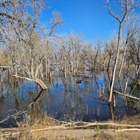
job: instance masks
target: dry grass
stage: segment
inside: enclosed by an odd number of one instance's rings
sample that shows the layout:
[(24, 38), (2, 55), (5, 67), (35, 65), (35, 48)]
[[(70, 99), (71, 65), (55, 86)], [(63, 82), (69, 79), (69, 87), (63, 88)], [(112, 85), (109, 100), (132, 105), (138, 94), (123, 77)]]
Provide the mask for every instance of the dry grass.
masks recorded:
[(46, 117), (40, 118), (34, 118), (34, 124), (32, 125), (32, 129), (40, 129), (46, 127), (52, 126), (56, 125), (58, 121), (50, 117), (44, 116)]
[(126, 117), (122, 120), (119, 122), (120, 126), (117, 125), (117, 127), (112, 127), (112, 125), (103, 125), (106, 124), (112, 124), (116, 125), (116, 123), (117, 122), (108, 121), (110, 122), (104, 122), (104, 124), (100, 126), (101, 125), (97, 125), (103, 123), (98, 123), (96, 126), (96, 123), (89, 123), (93, 125), (89, 125), (89, 126), (88, 128), (88, 123), (80, 122), (61, 122), (46, 116), (38, 118), (34, 118), (34, 123), (32, 126), (28, 124), (21, 126), (17, 128), (3, 129), (0, 130), (0, 136), (1, 140), (140, 140), (139, 129), (136, 131), (130, 129), (132, 131), (126, 131), (122, 132), (117, 130), (127, 129), (129, 128), (124, 125), (121, 126), (121, 124), (124, 124), (128, 125), (132, 124), (136, 126), (138, 125), (140, 129), (140, 125), (139, 115), (137, 115), (133, 117)]
[[(140, 136), (138, 132), (115, 132), (115, 131), (111, 129), (103, 130), (98, 130), (98, 131), (95, 129), (81, 129), (79, 130), (50, 130), (38, 132), (32, 133), (32, 137), (29, 137), (33, 140), (140, 140)], [(23, 140), (23, 137), (22, 138)]]

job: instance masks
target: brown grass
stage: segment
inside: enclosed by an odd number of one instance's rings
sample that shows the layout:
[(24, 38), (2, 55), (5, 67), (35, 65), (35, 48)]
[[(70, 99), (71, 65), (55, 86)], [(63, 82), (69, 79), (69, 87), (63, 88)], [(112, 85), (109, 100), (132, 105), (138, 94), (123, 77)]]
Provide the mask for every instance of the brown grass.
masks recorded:
[[(3, 140), (140, 140), (140, 134), (139, 136), (140, 130), (140, 124), (139, 115), (135, 115), (137, 116), (129, 117), (124, 117), (124, 119), (120, 121), (114, 122), (112, 121), (96, 123), (92, 122), (88, 123), (84, 122), (61, 122), (52, 118), (46, 116), (42, 118), (43, 117), (38, 118), (34, 118), (34, 123), (32, 126), (28, 124), (18, 127), (19, 128), (0, 129), (0, 139)], [(129, 126), (133, 126), (135, 125), (134, 129), (138, 125), (138, 129), (133, 130), (133, 127), (126, 127)], [(114, 124), (114, 127), (111, 126)], [(109, 124), (107, 125), (104, 124)], [(126, 130), (124, 131), (121, 130)]]

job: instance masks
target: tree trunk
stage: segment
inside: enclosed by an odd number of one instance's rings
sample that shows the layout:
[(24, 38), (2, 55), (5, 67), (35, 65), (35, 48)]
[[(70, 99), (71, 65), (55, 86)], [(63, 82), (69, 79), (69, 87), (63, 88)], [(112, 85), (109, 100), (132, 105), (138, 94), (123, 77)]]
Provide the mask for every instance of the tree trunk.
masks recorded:
[(48, 88), (44, 83), (43, 81), (37, 78), (33, 79), (27, 78), (28, 77), (23, 77), (16, 75), (11, 75), (14, 77), (18, 78), (23, 79), (34, 82), (39, 85), (42, 89), (48, 89)]
[(117, 49), (117, 54), (115, 59), (115, 63), (113, 69), (112, 79), (111, 84), (110, 93), (109, 97), (108, 102), (112, 102), (113, 91), (115, 79), (117, 67), (120, 54), (121, 38), (121, 34), (122, 24), (120, 23), (119, 27), (118, 36)]

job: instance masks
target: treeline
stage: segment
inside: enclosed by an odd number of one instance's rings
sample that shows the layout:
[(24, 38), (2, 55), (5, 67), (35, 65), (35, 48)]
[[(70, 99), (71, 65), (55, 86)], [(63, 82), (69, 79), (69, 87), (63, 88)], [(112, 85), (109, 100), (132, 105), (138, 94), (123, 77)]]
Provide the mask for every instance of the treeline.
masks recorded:
[[(86, 75), (86, 71), (98, 72), (102, 71), (106, 71), (111, 74), (113, 65), (115, 60), (116, 50), (117, 41), (115, 37), (114, 37), (108, 41), (103, 42), (102, 40), (98, 40), (93, 44), (89, 42), (84, 41), (81, 35), (76, 34), (72, 34), (68, 36), (66, 35), (59, 35), (55, 37), (46, 37), (42, 38), (38, 32), (32, 32), (30, 39), (25, 43), (21, 41), (17, 38), (10, 41), (8, 45), (1, 47), (0, 64), (2, 66), (9, 66), (12, 68), (12, 72), (21, 76), (25, 76), (25, 74), (30, 78), (37, 77), (43, 80), (47, 78), (52, 76), (52, 71), (59, 71), (60, 74), (65, 77), (68, 75), (72, 74), (73, 76)], [(130, 38), (127, 43), (127, 49), (125, 45), (125, 41), (122, 41), (120, 52), (119, 61), (117, 69), (120, 73), (120, 77), (123, 70), (127, 70), (133, 68), (133, 73), (138, 74), (140, 65), (140, 39), (139, 34), (136, 34)]]

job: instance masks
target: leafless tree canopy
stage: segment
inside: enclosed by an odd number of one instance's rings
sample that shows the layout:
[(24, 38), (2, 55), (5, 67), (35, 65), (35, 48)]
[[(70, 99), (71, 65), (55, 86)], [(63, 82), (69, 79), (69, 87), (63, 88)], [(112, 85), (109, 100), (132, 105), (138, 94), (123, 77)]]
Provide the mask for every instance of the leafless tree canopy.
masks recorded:
[(42, 0), (38, 1), (39, 0), (2, 0), (0, 3), (0, 33), (3, 37), (4, 41), (6, 39), (10, 39), (13, 37), (18, 37), (22, 39), (24, 38), (25, 34), (28, 34), (28, 31), (31, 30), (32, 30), (37, 26), (38, 20), (39, 17), (43, 8), (46, 7), (46, 3)]

